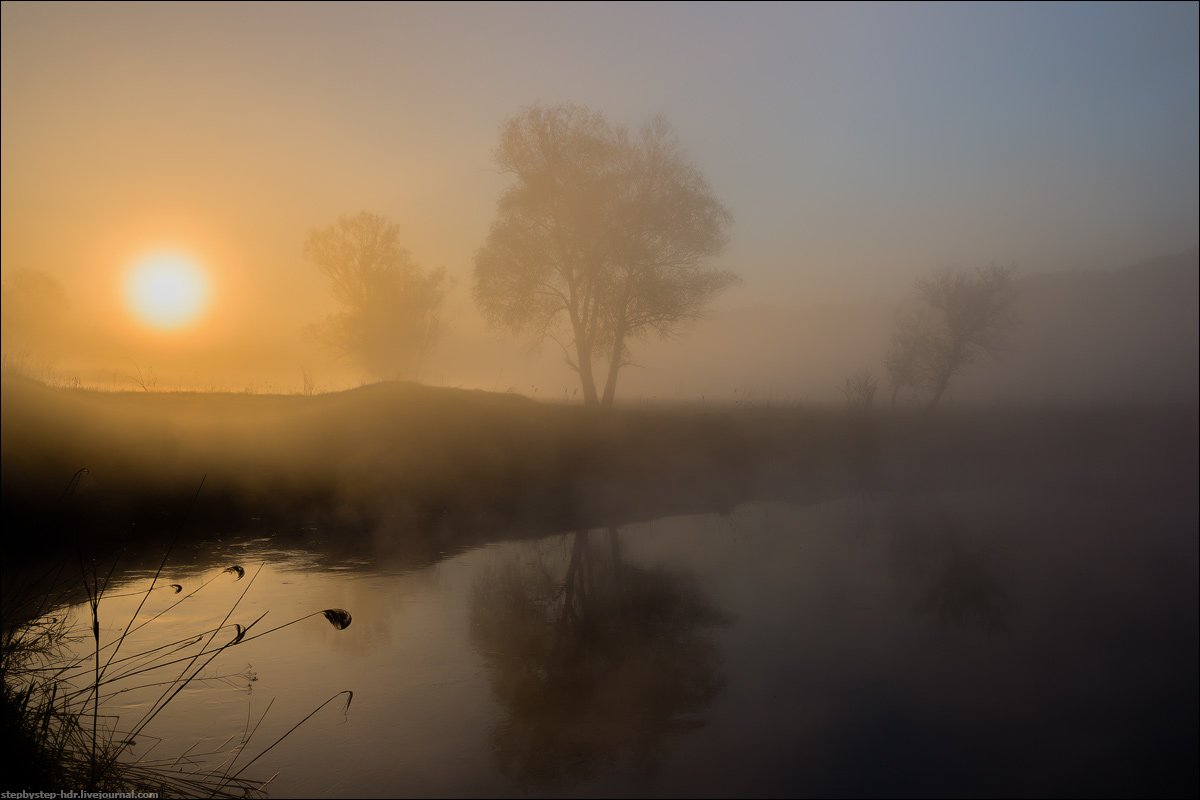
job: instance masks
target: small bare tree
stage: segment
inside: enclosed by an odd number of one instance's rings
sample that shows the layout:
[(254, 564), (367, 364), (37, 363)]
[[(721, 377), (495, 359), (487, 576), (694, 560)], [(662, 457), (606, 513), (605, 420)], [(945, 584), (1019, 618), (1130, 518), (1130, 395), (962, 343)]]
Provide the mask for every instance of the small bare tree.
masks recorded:
[(846, 378), (841, 389), (844, 396), (847, 407), (854, 410), (869, 411), (873, 406), (878, 386), (878, 381), (871, 371), (868, 369)]
[(301, 392), (304, 397), (313, 397), (316, 393), (316, 384), (312, 373), (306, 367), (301, 367), (302, 379), (302, 385)]
[(993, 265), (970, 272), (946, 271), (916, 280), (915, 286), (920, 305), (900, 318), (885, 364), (892, 387), (892, 404), (901, 389), (908, 388), (929, 393), (928, 410), (937, 406), (953, 378), (967, 368), (997, 358), (1016, 322), (1015, 267)]
[(925, 355), (933, 350), (931, 342), (933, 327), (927, 313), (922, 308), (903, 313), (898, 320), (889, 350), (883, 362), (892, 389), (889, 407), (894, 408), (900, 391), (906, 389), (918, 390), (922, 384)]

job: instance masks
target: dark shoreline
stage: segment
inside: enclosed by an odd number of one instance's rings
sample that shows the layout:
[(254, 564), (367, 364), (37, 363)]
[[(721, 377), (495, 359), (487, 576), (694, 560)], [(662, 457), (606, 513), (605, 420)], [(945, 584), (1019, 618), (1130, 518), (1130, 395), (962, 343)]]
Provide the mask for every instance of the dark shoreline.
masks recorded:
[[(152, 544), (182, 529), (189, 539), (219, 536), (223, 531), (257, 529), (286, 540), (317, 528), (330, 537), (348, 532), (348, 550), (400, 549), (420, 560), (488, 541), (692, 513), (726, 513), (742, 502), (765, 499), (811, 502), (865, 492), (921, 492), (969, 486), (1086, 486), (1106, 484), (1115, 473), (1137, 475), (1129, 497), (1151, 502), (1158, 493), (1197, 496), (1197, 405), (1143, 407), (946, 408), (933, 416), (910, 410), (864, 412), (835, 407), (737, 408), (698, 405), (623, 407), (607, 410), (537, 403), (519, 396), (391, 383), (313, 397), (180, 393), (110, 393), (54, 388), (6, 375), (3, 386), (3, 521), (10, 534), (3, 546), (5, 559)], [(71, 493), (66, 490), (81, 467), (87, 470)]]

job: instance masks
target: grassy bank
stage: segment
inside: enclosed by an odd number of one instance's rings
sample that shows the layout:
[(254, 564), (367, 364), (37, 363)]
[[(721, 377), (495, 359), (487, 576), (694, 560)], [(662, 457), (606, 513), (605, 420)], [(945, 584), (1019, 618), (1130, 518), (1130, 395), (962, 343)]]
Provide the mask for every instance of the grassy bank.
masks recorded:
[[(384, 537), (390, 545), (433, 554), (520, 530), (550, 530), (617, 523), (669, 514), (727, 510), (743, 501), (765, 497), (804, 501), (878, 490), (919, 491), (965, 485), (995, 485), (1013, 481), (1080, 486), (1109, 479), (1132, 461), (1142, 461), (1137, 496), (1186, 491), (1196, 478), (1196, 408), (1072, 408), (943, 410), (938, 415), (870, 413), (830, 407), (726, 408), (699, 405), (598, 410), (536, 403), (520, 396), (392, 383), (312, 397), (184, 393), (110, 393), (53, 388), (9, 376), (3, 385), (3, 514), (5, 525), (32, 534), (8, 538), (4, 546), (9, 556), (93, 543), (127, 544), (145, 532), (185, 522), (209, 532), (254, 525), (275, 529), (315, 527)], [(80, 468), (89, 470), (65, 503), (64, 490)]]
[[(269, 611), (255, 615), (238, 609), (260, 572), (233, 565), (178, 584), (167, 583), (163, 572), (178, 537), (165, 547), (152, 578), (141, 580), (132, 592), (116, 578), (118, 559), (100, 566), (91, 558), (80, 558), (76, 570), (61, 568), (47, 581), (14, 570), (5, 577), (0, 606), (0, 736), (7, 758), (0, 785), (6, 791), (121, 793), (168, 797), (264, 797), (269, 778), (255, 775), (251, 767), (315, 714), (339, 699), (348, 707), (354, 691), (338, 691), (268, 744), (255, 736), (272, 705), (238, 736), (228, 736), (215, 747), (198, 731), (193, 742), (167, 741), (157, 736), (156, 719), (184, 690), (254, 679), (250, 672), (220, 672), (214, 663), (230, 650), (297, 624), (320, 624), (321, 617), (339, 631), (351, 626), (352, 614), (341, 608), (319, 609), (279, 624), (262, 624)], [(177, 612), (182, 603), (202, 594), (228, 597), (225, 616), (197, 614), (195, 602)]]

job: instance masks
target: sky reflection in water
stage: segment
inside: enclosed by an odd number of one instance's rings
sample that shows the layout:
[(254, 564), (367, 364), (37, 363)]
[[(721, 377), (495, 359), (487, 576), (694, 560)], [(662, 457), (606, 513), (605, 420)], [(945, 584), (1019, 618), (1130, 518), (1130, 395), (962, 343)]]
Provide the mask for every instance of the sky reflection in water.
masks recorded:
[[(213, 627), (264, 565), (229, 621), (245, 623), (268, 611), (257, 632), (330, 607), (350, 610), (354, 623), (340, 632), (316, 617), (228, 650), (146, 730), (162, 739), (153, 757), (176, 753), (201, 738), (211, 750), (244, 733), (274, 700), (242, 763), (339, 690), (355, 691), (349, 711), (331, 703), (254, 766), (276, 796), (603, 794), (1185, 794), (1195, 788), (1197, 629), (1194, 517), (1115, 518), (1095, 501), (1018, 498), (997, 491), (917, 496), (862, 496), (810, 507), (746, 503), (729, 516), (693, 516), (486, 546), (418, 568), (313, 552), (271, 550), (269, 539), (243, 538), (165, 571), (166, 582), (213, 583), (146, 629), (145, 647)], [(139, 598), (112, 599), (101, 621), (109, 636), (119, 633)], [(110, 698), (109, 712), (132, 715), (147, 698), (131, 693)], [(146, 608), (152, 613), (179, 598), (157, 591)], [(220, 571), (233, 562), (246, 567), (242, 582)]]

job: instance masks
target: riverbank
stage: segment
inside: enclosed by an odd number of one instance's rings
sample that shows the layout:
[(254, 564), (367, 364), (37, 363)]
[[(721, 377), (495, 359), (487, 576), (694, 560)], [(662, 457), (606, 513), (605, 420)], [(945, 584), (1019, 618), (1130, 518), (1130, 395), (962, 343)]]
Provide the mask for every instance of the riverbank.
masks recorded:
[(167, 528), (190, 527), (199, 537), (256, 526), (279, 536), (304, 529), (346, 532), (349, 544), (409, 548), (417, 559), (508, 536), (628, 522), (677, 513), (725, 512), (750, 499), (778, 499), (803, 502), (881, 490), (915, 492), (956, 487), (1033, 483), (1053, 487), (1137, 481), (1130, 494), (1152, 503), (1155, 493), (1196, 492), (1197, 409), (1176, 407), (946, 409), (934, 415), (827, 407), (638, 406), (603, 410), (535, 402), (520, 396), (388, 382), (317, 396), (183, 393), (114, 393), (49, 387), (10, 375), (3, 382), (3, 520), (7, 530), (28, 532), (6, 539), (8, 556), (128, 545)]

